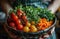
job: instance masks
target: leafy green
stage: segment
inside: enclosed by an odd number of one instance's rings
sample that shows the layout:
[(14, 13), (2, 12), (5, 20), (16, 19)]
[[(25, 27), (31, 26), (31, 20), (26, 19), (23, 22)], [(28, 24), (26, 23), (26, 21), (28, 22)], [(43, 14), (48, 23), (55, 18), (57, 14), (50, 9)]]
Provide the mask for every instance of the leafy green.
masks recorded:
[(15, 11), (18, 9), (20, 9), (25, 12), (26, 15), (28, 20), (31, 21), (39, 22), (37, 21), (41, 18), (45, 18), (49, 21), (54, 19), (55, 17), (55, 15), (51, 13), (52, 12), (45, 8), (44, 9), (39, 7), (28, 6), (22, 7), (24, 6), (20, 5), (16, 7), (15, 6)]
[(33, 21), (37, 22), (40, 17), (39, 17), (37, 12), (39, 11), (35, 8), (31, 6), (26, 6), (26, 10), (25, 8), (26, 12), (25, 12), (27, 16), (29, 21)]
[(42, 18), (47, 18), (48, 22), (50, 20), (53, 20), (55, 16), (55, 15), (51, 13), (52, 12), (47, 9), (42, 9), (42, 12), (41, 10), (39, 16)]

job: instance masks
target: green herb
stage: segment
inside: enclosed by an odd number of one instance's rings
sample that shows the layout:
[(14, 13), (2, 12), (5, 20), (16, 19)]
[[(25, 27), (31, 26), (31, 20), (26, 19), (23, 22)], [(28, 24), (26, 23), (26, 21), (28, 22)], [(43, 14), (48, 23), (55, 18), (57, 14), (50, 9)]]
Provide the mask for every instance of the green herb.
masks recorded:
[(16, 12), (17, 9), (20, 9), (25, 12), (26, 15), (28, 20), (31, 21), (39, 22), (37, 21), (41, 18), (45, 18), (49, 21), (54, 19), (55, 17), (55, 15), (50, 12), (52, 11), (47, 10), (49, 9), (43, 8), (45, 9), (38, 7), (37, 8), (32, 6), (28, 6), (22, 7), (24, 6), (20, 5), (14, 8), (16, 9), (14, 11)]

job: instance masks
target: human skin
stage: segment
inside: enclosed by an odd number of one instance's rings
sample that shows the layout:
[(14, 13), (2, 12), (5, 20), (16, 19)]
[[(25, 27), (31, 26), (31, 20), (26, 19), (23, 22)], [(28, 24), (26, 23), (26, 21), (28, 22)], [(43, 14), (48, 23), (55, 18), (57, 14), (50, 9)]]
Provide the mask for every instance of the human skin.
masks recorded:
[(7, 0), (1, 0), (0, 3), (2, 10), (7, 14), (8, 13), (11, 8), (12, 10), (12, 7), (10, 5)]
[(60, 6), (60, 0), (55, 0), (48, 8), (49, 11), (50, 9), (53, 14), (54, 14)]

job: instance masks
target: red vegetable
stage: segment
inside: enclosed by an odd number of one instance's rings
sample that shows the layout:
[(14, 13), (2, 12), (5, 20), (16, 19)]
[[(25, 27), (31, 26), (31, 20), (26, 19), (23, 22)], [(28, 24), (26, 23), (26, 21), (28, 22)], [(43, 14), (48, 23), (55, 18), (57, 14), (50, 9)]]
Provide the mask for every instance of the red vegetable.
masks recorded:
[(10, 22), (9, 25), (9, 26), (14, 27), (15, 27), (15, 23), (14, 22)]
[(27, 19), (27, 17), (23, 15), (22, 17), (23, 19)]
[(25, 23), (29, 22), (28, 21), (26, 16), (24, 15), (23, 14), (22, 18)]
[(20, 22), (22, 21), (18, 20), (14, 22), (17, 24), (15, 25), (18, 25), (22, 23)]
[(17, 25), (17, 29), (19, 30), (23, 30), (23, 25)]
[(13, 11), (10, 15), (13, 21), (17, 21), (18, 19), (17, 14), (16, 16), (14, 12)]
[(21, 13), (25, 13), (21, 10), (20, 9), (16, 10)]
[(20, 18), (24, 12), (22, 10), (18, 9), (17, 12), (17, 14)]

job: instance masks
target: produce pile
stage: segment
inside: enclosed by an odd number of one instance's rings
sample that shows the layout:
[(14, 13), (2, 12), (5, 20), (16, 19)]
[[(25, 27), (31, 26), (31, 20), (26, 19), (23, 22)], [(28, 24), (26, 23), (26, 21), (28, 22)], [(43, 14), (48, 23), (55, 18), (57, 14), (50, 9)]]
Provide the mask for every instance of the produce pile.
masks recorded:
[(8, 25), (12, 28), (16, 30), (19, 30), (25, 32), (37, 32), (48, 28), (52, 25), (54, 21), (53, 21), (55, 17), (55, 15), (51, 13), (51, 11), (46, 10), (48, 9), (43, 9), (39, 7), (27, 6), (25, 6), (25, 7), (21, 5), (22, 6), (15, 7), (15, 9), (9, 12), (9, 15), (7, 21)]

